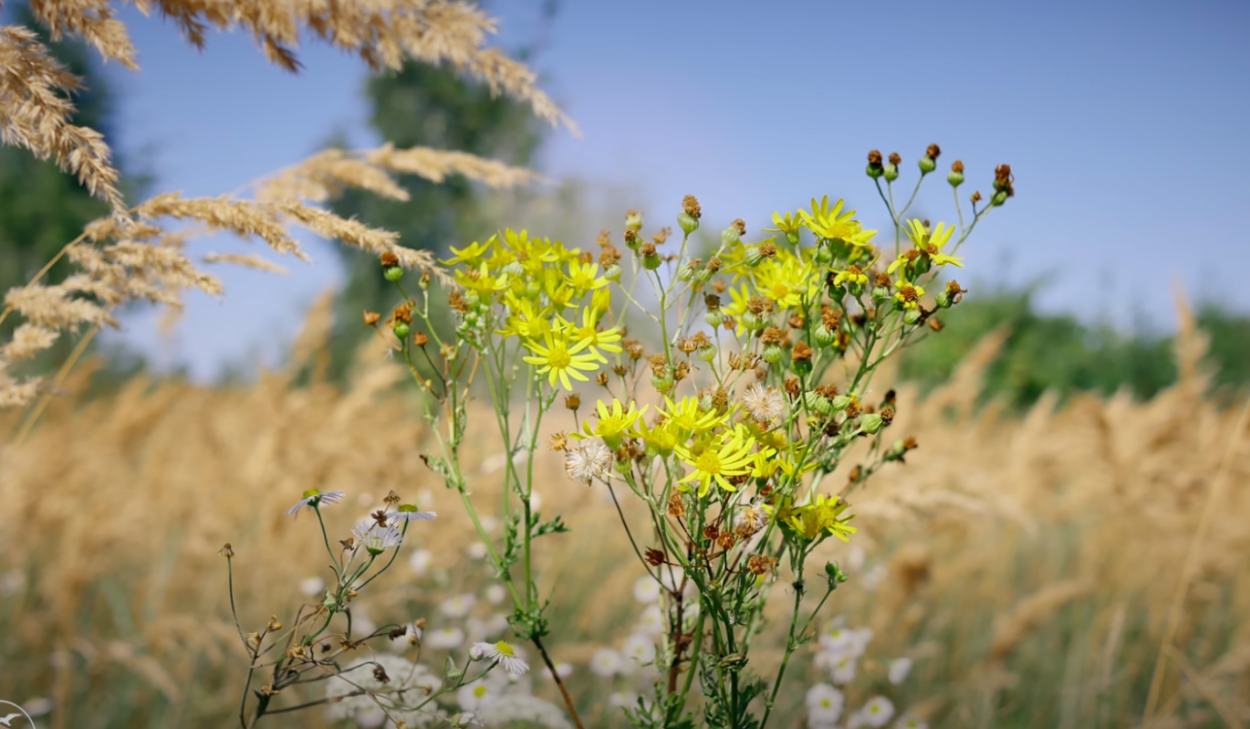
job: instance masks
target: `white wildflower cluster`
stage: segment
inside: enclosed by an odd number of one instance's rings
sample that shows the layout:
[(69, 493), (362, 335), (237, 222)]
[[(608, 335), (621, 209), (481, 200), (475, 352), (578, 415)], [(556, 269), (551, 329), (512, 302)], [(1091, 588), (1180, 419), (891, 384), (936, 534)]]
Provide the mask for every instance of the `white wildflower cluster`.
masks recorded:
[[(840, 687), (850, 683), (856, 676), (859, 663), (873, 638), (873, 631), (868, 627), (850, 628), (842, 617), (834, 619), (818, 640), (818, 649), (813, 661), (814, 666), (827, 672), (831, 683), (819, 682), (809, 688), (806, 700), (808, 729), (852, 729), (885, 727), (897, 713), (893, 702), (886, 696), (876, 694), (856, 710), (848, 711), (846, 699)], [(912, 667), (912, 659), (903, 657), (888, 662), (887, 676), (891, 684), (898, 685), (904, 682)], [(927, 729), (927, 724), (917, 718), (905, 716), (893, 724), (894, 729)]]
[(433, 702), (426, 703), (431, 695), (441, 687), (443, 681), (424, 666), (393, 655), (378, 655), (359, 658), (351, 663), (340, 673), (326, 682), (326, 698), (331, 700), (326, 709), (326, 717), (332, 721), (348, 719), (367, 729), (381, 726), (390, 722), (392, 726), (402, 721), (409, 727), (437, 726), (446, 716)]

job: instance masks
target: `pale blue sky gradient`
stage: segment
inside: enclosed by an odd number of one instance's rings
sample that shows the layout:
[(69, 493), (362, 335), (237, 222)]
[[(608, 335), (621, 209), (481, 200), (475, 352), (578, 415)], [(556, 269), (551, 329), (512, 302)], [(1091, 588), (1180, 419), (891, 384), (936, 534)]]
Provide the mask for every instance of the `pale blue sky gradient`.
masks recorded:
[[(640, 2), (566, 2), (537, 61), (549, 91), (581, 126), (583, 139), (557, 130), (542, 156), (541, 169), (553, 178), (569, 175), (646, 190), (644, 199), (621, 200), (618, 208), (641, 207), (655, 224), (670, 224), (683, 194), (695, 193), (703, 203), (705, 224), (718, 229), (743, 216), (751, 232), (767, 226), (770, 211), (793, 209), (815, 194), (846, 198), (873, 227), (886, 228), (889, 221), (863, 168), (869, 148), (903, 154), (903, 186), (909, 193), (917, 158), (931, 141), (942, 145), (941, 172), (925, 184), (916, 210), (935, 220), (955, 217), (944, 172), (956, 157), (968, 166), (964, 198), (976, 188), (988, 194), (995, 164), (1010, 163), (1017, 177), (1015, 198), (987, 218), (972, 239), (965, 282), (1019, 282), (1056, 274), (1040, 298), (1046, 307), (1124, 323), (1141, 311), (1160, 326), (1170, 326), (1172, 282), (1182, 281), (1192, 298), (1216, 298), (1250, 311), (1250, 292), (1239, 269), (1249, 246), (1239, 225), (1250, 196), (1250, 41), (1250, 4), (1242, 2), (854, 3), (828, 2)], [(321, 44), (303, 49), (304, 74), (295, 77), (269, 65), (246, 35), (214, 35), (202, 56), (184, 44), (170, 25), (129, 12), (143, 71), (113, 74), (123, 95), (120, 148), (151, 151), (158, 189), (178, 189), (189, 195), (217, 195), (313, 153), (336, 128), (360, 147), (375, 143), (362, 93), (365, 67)], [(117, 340), (154, 356), (163, 367), (186, 363), (198, 378), (211, 378), (226, 362), (274, 361), (292, 337), (310, 300), (342, 277), (327, 245), (309, 241), (315, 267), (289, 261), (291, 277), (221, 269), (229, 291), (221, 301), (193, 295), (179, 332), (164, 341), (153, 332), (154, 316), (131, 316)], [(505, 45), (532, 33), (538, 3), (496, 3)], [(195, 244), (192, 252), (260, 250), (259, 245), (219, 238)], [(621, 227), (616, 216), (590, 226)]]

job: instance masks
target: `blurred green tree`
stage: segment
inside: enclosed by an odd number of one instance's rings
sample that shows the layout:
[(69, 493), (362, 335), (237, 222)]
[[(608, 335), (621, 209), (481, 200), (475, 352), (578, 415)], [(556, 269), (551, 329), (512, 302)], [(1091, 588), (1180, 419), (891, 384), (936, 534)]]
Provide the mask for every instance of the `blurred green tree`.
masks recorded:
[[(1032, 405), (1046, 390), (1054, 390), (1063, 397), (1079, 391), (1110, 394), (1125, 386), (1136, 398), (1147, 399), (1175, 381), (1177, 371), (1172, 351), (1172, 337), (1140, 327), (1126, 333), (1106, 324), (1088, 325), (1069, 314), (1043, 314), (1033, 303), (1038, 284), (1020, 290), (998, 289), (970, 296), (950, 315), (942, 318), (943, 331), (926, 337), (922, 345), (909, 348), (901, 359), (900, 375), (929, 389), (947, 380), (958, 363), (981, 338), (1002, 326), (1011, 332), (1001, 352), (986, 373), (983, 395), (1001, 396), (1018, 409)], [(1226, 397), (1250, 383), (1250, 318), (1210, 304), (1203, 304), (1197, 314), (1198, 327), (1211, 336), (1207, 362), (1215, 372), (1214, 390)]]

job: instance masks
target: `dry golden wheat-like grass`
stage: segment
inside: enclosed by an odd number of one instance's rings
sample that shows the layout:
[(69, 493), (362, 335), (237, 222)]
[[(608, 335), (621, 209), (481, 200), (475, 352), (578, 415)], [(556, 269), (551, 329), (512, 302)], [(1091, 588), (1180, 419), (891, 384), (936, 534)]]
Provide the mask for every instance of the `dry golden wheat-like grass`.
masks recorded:
[[(1197, 365), (1205, 342), (1186, 315), (1177, 349), (1183, 377), (1150, 402), (1082, 397), (1060, 408), (1046, 398), (1021, 419), (974, 407), (981, 368), (991, 361), (998, 339), (988, 340), (946, 387), (922, 402), (912, 387), (901, 387), (894, 433), (917, 436), (921, 447), (852, 499), (869, 563), (888, 566), (875, 592), (857, 587), (862, 571), (834, 599), (833, 612), (875, 629), (872, 656), (911, 656), (917, 661), (906, 697), (916, 713), (942, 726), (1002, 726), (995, 713), (1021, 706), (1032, 722), (1010, 726), (1136, 726), (1179, 570), (1218, 462), (1234, 444), (1229, 487), (1211, 522), (1180, 624), (1155, 726), (1213, 726), (1212, 721), (1250, 721), (1250, 574), (1248, 434), (1231, 432), (1235, 415), (1203, 399), (1207, 377)], [(326, 511), (332, 533), (343, 532), (366, 511), (363, 493), (377, 502), (390, 488), (408, 497), (432, 488), (423, 502), (441, 515), (416, 536), (434, 554), (435, 576), (418, 581), (404, 568), (391, 575), (369, 612), (379, 623), (437, 616), (428, 609), (439, 597), (485, 574), (466, 552), (474, 530), (418, 456), (429, 443), (400, 367), (383, 356), (378, 342), (362, 352), (345, 391), (319, 379), (329, 310), (323, 301), (312, 314), (289, 369), (262, 374), (253, 385), (218, 390), (175, 381), (137, 379), (115, 395), (85, 403), (57, 399), (25, 443), (0, 450), (0, 574), (11, 575), (0, 613), (0, 666), (23, 670), (0, 670), (0, 696), (50, 695), (57, 706), (53, 726), (71, 726), (87, 712), (122, 711), (90, 697), (130, 682), (127, 695), (164, 700), (165, 713), (189, 724), (219, 725), (237, 700), (239, 651), (225, 598), (225, 565), (216, 552), (227, 541), (235, 545), (236, 587), (246, 628), (294, 610), (299, 580), (324, 569), (313, 525), (281, 515), (306, 487), (348, 491), (348, 506)], [(576, 663), (623, 631), (637, 613), (629, 593), (640, 572), (603, 491), (570, 482), (549, 452), (537, 464), (545, 512), (561, 511), (575, 531), (539, 542), (539, 584), (555, 588), (554, 657)], [(486, 513), (496, 512), (499, 444), (483, 435), (470, 488)], [(606, 725), (612, 715), (585, 670), (570, 679), (592, 719)], [(781, 658), (781, 638), (770, 631), (759, 640), (759, 672)], [(795, 698), (813, 674), (798, 667), (790, 690)], [(827, 557), (847, 561), (847, 547), (833, 543)], [(81, 385), (86, 369), (63, 383), (70, 393)]]

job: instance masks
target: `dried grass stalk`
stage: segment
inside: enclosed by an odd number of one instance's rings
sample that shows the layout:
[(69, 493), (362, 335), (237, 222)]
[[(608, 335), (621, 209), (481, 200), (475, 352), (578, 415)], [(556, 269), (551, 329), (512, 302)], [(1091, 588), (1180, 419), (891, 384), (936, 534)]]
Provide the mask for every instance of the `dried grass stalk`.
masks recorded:
[(229, 263), (258, 270), (286, 275), (290, 273), (289, 269), (252, 254), (228, 254), (210, 253), (201, 258), (206, 263)]
[(1049, 585), (1024, 598), (1007, 614), (998, 618), (995, 622), (989, 653), (990, 661), (1004, 662), (1020, 642), (1066, 604), (1089, 591), (1092, 586), (1084, 580), (1074, 579)]
[[(91, 194), (108, 202), (118, 218), (125, 215), (124, 201), (117, 187), (118, 173), (111, 163), (111, 151), (100, 133), (92, 129), (70, 124), (74, 108), (67, 95), (82, 88), (80, 79), (67, 71), (38, 40), (34, 31), (18, 26), (0, 27), (0, 142), (28, 148), (38, 159), (55, 158), (61, 169), (75, 174)], [(115, 31), (115, 22), (96, 17), (100, 22), (80, 24), (82, 28), (100, 32), (101, 39)]]

